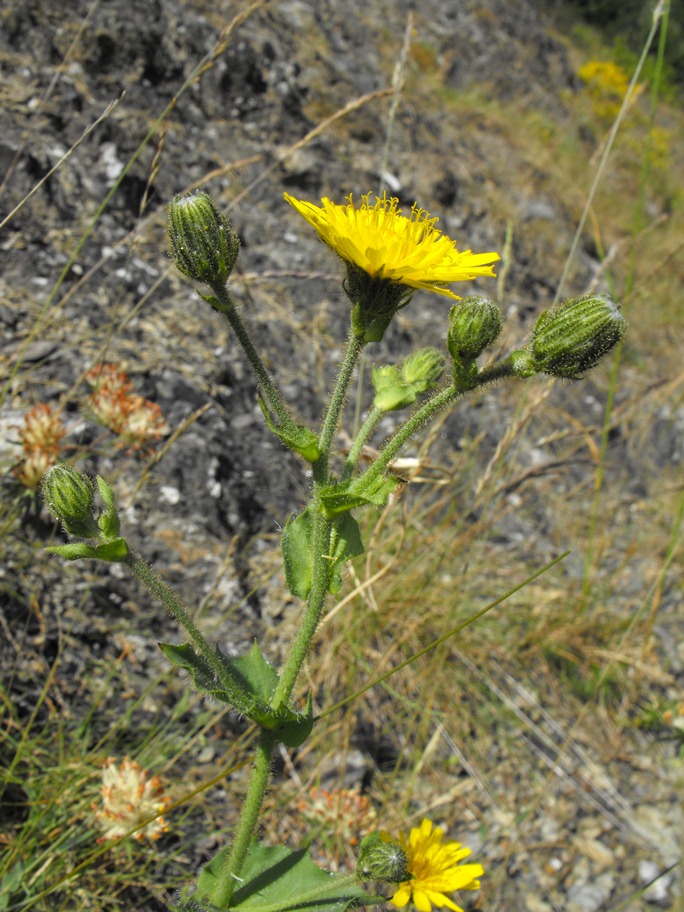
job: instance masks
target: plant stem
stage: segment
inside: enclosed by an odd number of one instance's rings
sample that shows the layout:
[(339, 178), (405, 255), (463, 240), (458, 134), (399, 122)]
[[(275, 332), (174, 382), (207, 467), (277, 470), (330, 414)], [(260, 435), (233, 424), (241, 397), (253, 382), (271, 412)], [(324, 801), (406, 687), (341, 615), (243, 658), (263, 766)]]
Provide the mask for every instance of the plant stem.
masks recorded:
[(298, 675), (309, 651), (330, 586), (331, 566), (328, 557), (331, 541), (332, 523), (317, 510), (313, 515), (312, 551), (313, 565), (312, 582), (305, 614), (287, 659), (280, 673), (280, 680), (271, 699), (270, 704), (274, 711), (287, 704), (295, 686)]
[(378, 408), (372, 408), (362, 426), (359, 430), (345, 462), (344, 473), (344, 478), (349, 478), (353, 473), (364, 445), (370, 436), (372, 432), (385, 412)]
[(253, 770), (248, 791), (230, 850), (220, 872), (214, 889), (210, 897), (211, 904), (221, 911), (228, 909), (234, 890), (240, 886), (240, 877), (254, 833), (267, 787), (276, 740), (273, 733), (262, 728), (257, 746)]
[(276, 414), (283, 429), (296, 430), (297, 425), (284, 402), (280, 393), (254, 346), (247, 329), (241, 317), (231, 293), (227, 286), (217, 286), (212, 288), (219, 306), (214, 307), (226, 316), (236, 336), (256, 375), (259, 384), (269, 405)]
[(378, 457), (364, 474), (359, 477), (355, 484), (361, 489), (379, 478), (409, 439), (439, 410), (448, 406), (457, 398), (464, 393), (453, 385), (441, 391), (429, 399), (408, 419), (395, 432), (385, 445)]
[[(289, 655), (280, 673), (280, 680), (270, 701), (271, 707), (276, 710), (287, 704), (295, 686), (297, 678), (310, 648), (330, 586), (331, 574), (331, 564), (328, 556), (330, 552), (332, 531), (332, 523), (316, 508), (313, 512), (312, 550), (312, 582), (305, 614)], [(345, 355), (325, 415), (319, 439), (320, 456), (313, 465), (314, 486), (312, 502), (317, 502), (319, 488), (328, 483), (330, 453), (351, 378), (364, 342), (352, 332), (348, 340)]]
[(363, 339), (351, 333), (348, 341), (344, 359), (326, 411), (324, 420), (319, 439), (320, 458), (313, 465), (314, 478), (315, 482), (325, 484), (328, 480), (328, 475), (330, 452), (334, 436), (337, 430), (341, 411), (345, 401), (348, 387), (352, 374), (364, 345)]
[(219, 680), (229, 685), (232, 681), (226, 681), (226, 669), (221, 660), (219, 655), (206, 640), (190, 616), (186, 607), (172, 590), (152, 569), (141, 556), (131, 550), (122, 561), (151, 594), (156, 597), (185, 630), (196, 648), (210, 665)]
[(502, 378), (512, 376), (512, 367), (507, 359), (484, 368), (474, 378), (473, 386), (469, 389), (461, 388), (454, 384), (442, 390), (429, 399), (399, 427), (385, 445), (378, 457), (364, 474), (353, 484), (359, 491), (363, 491), (381, 476), (395, 457), (412, 436), (440, 410), (450, 405), (457, 399), (469, 392)]

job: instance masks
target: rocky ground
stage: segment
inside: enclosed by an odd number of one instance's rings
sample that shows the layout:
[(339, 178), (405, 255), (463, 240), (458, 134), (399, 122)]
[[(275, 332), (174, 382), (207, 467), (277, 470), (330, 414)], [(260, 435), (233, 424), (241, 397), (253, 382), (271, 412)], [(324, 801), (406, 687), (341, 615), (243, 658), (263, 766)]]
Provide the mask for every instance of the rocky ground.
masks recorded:
[[(569, 100), (580, 88), (566, 44), (533, 0), (414, 4), (400, 0), (263, 2), (228, 36), (222, 53), (212, 56), (221, 32), (247, 3), (165, 0), (63, 4), (54, 0), (8, 1), (0, 15), (0, 63), (4, 75), (0, 116), (1, 211), (4, 217), (42, 179), (46, 179), (0, 234), (2, 363), (11, 386), (1, 419), (6, 439), (28, 405), (40, 400), (65, 406), (70, 444), (116, 487), (131, 542), (192, 602), (207, 595), (209, 620), (233, 619), (219, 629), (224, 649), (241, 650), (281, 611), (278, 585), (254, 590), (250, 568), (270, 558), (277, 529), (306, 499), (307, 480), (300, 464), (266, 436), (252, 381), (226, 327), (175, 272), (165, 254), (164, 209), (173, 195), (204, 183), (230, 214), (243, 243), (233, 289), (288, 398), (303, 420), (316, 421), (347, 329), (339, 266), (282, 198), (284, 191), (312, 201), (385, 186), (407, 203), (419, 200), (463, 246), (478, 251), (502, 249), (507, 224), (516, 224), (506, 283), (507, 337), (518, 342), (533, 315), (551, 302), (576, 225), (571, 188), (550, 188), (542, 165), (527, 157), (524, 142), (494, 129), (486, 104), (515, 105), (568, 131), (575, 130)], [(586, 912), (622, 908), (619, 901), (681, 857), (681, 815), (671, 745), (659, 746), (632, 732), (626, 757), (609, 736), (604, 749), (596, 721), (578, 733), (567, 769), (519, 851), (510, 849), (516, 838), (516, 816), (501, 812), (482, 847), (487, 866), (508, 865), (495, 908)], [(89, 652), (115, 651), (116, 637), (137, 617), (142, 661), (158, 667), (154, 642), (174, 636), (170, 623), (144, 607), (146, 596), (114, 568), (69, 567), (36, 557), (39, 574), (18, 563), (23, 549), (52, 535), (45, 516), (26, 523), (7, 546), (2, 595), (7, 630), (27, 629), (30, 646), (41, 659), (56, 651), (58, 620), (71, 626), (65, 658), (75, 679), (87, 668)], [(145, 459), (98, 445), (100, 431), (82, 418), (82, 372), (102, 358), (127, 370), (138, 393), (158, 403), (171, 429), (187, 427), (136, 489)], [(668, 469), (679, 461), (680, 431), (662, 414), (656, 454), (640, 448), (620, 427), (615, 430), (616, 485), (624, 492), (620, 518), (651, 491), (654, 461)], [(448, 455), (474, 428), (484, 431), (483, 464), (494, 451), (518, 404), (496, 389), (480, 400), (476, 419), (460, 413), (449, 418), (437, 452)], [(445, 303), (420, 294), (372, 356), (392, 360), (418, 343), (442, 345)], [(522, 539), (541, 561), (553, 555), (560, 519), (545, 513), (543, 502), (535, 513), (502, 529), (504, 547)], [(604, 389), (591, 382), (552, 393), (573, 418), (601, 408)], [(599, 272), (598, 253), (587, 239), (573, 263), (564, 293), (582, 293)], [(670, 643), (667, 665), (681, 685), (684, 657), (678, 648), (677, 601), (673, 594), (661, 641)], [(628, 908), (675, 908), (677, 875), (673, 872)], [(386, 145), (393, 76), (412, 9), (411, 47), (400, 75), (404, 84)], [(528, 776), (495, 756), (494, 788), (526, 794)], [(555, 761), (560, 735), (539, 750), (539, 768)], [(377, 95), (325, 126), (319, 124), (369, 92)], [(206, 56), (207, 70), (176, 98), (184, 80)], [(8, 634), (3, 662), (14, 664), (16, 639)], [(101, 215), (98, 208), (125, 168), (125, 175)], [(18, 676), (16, 700), (31, 711)], [(39, 603), (44, 628), (26, 605)], [(52, 174), (48, 173), (76, 143), (74, 152)], [(650, 556), (636, 554), (634, 574)], [(494, 295), (496, 286), (482, 282), (477, 289)], [(13, 497), (9, 477), (2, 492)]]

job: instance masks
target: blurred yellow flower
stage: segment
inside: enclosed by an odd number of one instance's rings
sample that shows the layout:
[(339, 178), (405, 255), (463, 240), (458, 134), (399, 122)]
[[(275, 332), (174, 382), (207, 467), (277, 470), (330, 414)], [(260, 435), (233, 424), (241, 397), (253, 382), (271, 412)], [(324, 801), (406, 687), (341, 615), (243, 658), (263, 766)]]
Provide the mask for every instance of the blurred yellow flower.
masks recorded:
[(444, 286), (457, 281), (468, 281), (480, 276), (494, 276), (493, 265), (500, 257), (494, 252), (475, 254), (470, 251), (458, 252), (455, 242), (434, 226), (438, 220), (413, 204), (408, 218), (401, 213), (398, 198), (388, 198), (386, 193), (372, 202), (369, 194), (363, 195), (361, 205), (356, 207), (350, 194), (347, 205), (338, 205), (323, 197), (321, 207), (285, 194), (286, 201), (315, 228), (322, 240), (346, 261), (358, 267), (372, 277), (398, 284), (441, 294), (458, 300), (458, 296)]
[(13, 469), (14, 474), (21, 485), (28, 489), (37, 489), (46, 472), (58, 462), (60, 451), (60, 441), (66, 432), (59, 413), (52, 410), (48, 404), (39, 403), (28, 410), (24, 416), (24, 426), (18, 430), (23, 449), (23, 461)]
[(159, 405), (132, 393), (132, 385), (125, 372), (117, 370), (116, 366), (109, 364), (97, 364), (87, 373), (85, 379), (94, 389), (87, 403), (91, 416), (120, 437), (123, 443), (139, 450), (170, 432)]
[[(95, 813), (104, 831), (104, 835), (99, 841), (119, 838), (136, 826), (164, 811), (171, 802), (171, 798), (165, 795), (163, 786), (158, 776), (152, 776), (137, 763), (126, 757), (120, 764), (111, 756), (103, 769), (101, 793), (102, 797), (102, 809), (95, 807)], [(154, 841), (163, 833), (168, 831), (169, 827), (163, 816), (157, 816), (134, 834), (134, 838), (139, 841), (147, 838)]]
[(425, 818), (419, 828), (412, 828), (407, 838), (404, 833), (399, 833), (399, 841), (408, 857), (408, 870), (414, 879), (402, 883), (390, 901), (396, 908), (402, 908), (410, 902), (421, 912), (431, 912), (432, 907), (446, 907), (456, 912), (464, 911), (446, 895), (458, 890), (476, 890), (480, 888), (479, 877), (485, 873), (480, 864), (459, 864), (462, 860), (471, 854), (471, 850), (454, 841), (442, 842), (444, 831)]
[(357, 786), (350, 789), (336, 787), (331, 790), (315, 787), (300, 796), (297, 801), (297, 807), (311, 827), (323, 828), (323, 833), (327, 832), (334, 833), (337, 838), (351, 846), (355, 846), (359, 843), (358, 833), (372, 829), (376, 822), (376, 813), (368, 797), (361, 794), (360, 788)]

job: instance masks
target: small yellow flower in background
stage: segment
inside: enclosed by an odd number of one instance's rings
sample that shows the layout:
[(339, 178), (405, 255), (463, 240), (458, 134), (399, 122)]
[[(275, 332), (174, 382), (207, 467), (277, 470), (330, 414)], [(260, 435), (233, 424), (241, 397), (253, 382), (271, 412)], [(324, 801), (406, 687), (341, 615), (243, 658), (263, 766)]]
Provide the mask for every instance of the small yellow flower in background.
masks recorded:
[(28, 410), (24, 416), (24, 425), (19, 430), (19, 437), (22, 443), (23, 453), (23, 461), (12, 470), (15, 476), (22, 486), (28, 489), (37, 489), (48, 470), (58, 462), (60, 449), (60, 441), (66, 432), (59, 413), (52, 410), (49, 405), (40, 403)]
[(398, 908), (404, 908), (410, 901), (421, 912), (431, 912), (432, 907), (447, 907), (455, 912), (464, 911), (446, 895), (458, 890), (476, 890), (480, 888), (479, 877), (485, 873), (480, 864), (459, 864), (462, 860), (471, 854), (471, 850), (454, 841), (442, 842), (444, 831), (425, 818), (419, 827), (412, 828), (407, 838), (404, 833), (399, 833), (399, 841), (408, 858), (408, 870), (414, 879), (402, 883), (389, 902)]
[(139, 449), (170, 432), (159, 405), (132, 393), (132, 385), (125, 372), (117, 370), (114, 365), (104, 364), (93, 367), (86, 375), (85, 379), (94, 389), (88, 400), (88, 408), (93, 418), (119, 436), (124, 444)]
[(373, 828), (376, 822), (376, 813), (368, 797), (361, 794), (359, 788), (334, 788), (330, 790), (315, 787), (305, 794), (300, 796), (297, 801), (297, 808), (309, 825), (315, 827), (323, 827), (322, 833), (331, 832), (351, 847), (359, 844), (359, 833)]
[(124, 442), (136, 449), (141, 448), (152, 441), (168, 434), (169, 428), (163, 416), (160, 406), (156, 403), (146, 400), (139, 396), (131, 396), (129, 402), (129, 407), (126, 413), (124, 423), (118, 432)]
[(19, 436), (25, 451), (40, 450), (57, 450), (61, 439), (66, 433), (59, 414), (53, 411), (49, 405), (41, 403), (28, 410), (24, 417), (24, 427), (20, 429)]
[[(152, 776), (136, 762), (126, 758), (119, 764), (115, 758), (109, 758), (103, 770), (101, 791), (103, 808), (94, 807), (95, 814), (104, 830), (104, 835), (97, 841), (101, 842), (111, 839), (118, 839), (138, 824), (165, 810), (171, 802), (170, 797), (164, 795), (164, 789), (159, 776)], [(169, 827), (163, 816), (159, 816), (133, 835), (136, 840), (141, 841), (145, 838), (156, 841)]]
[(459, 300), (458, 296), (444, 286), (459, 281), (469, 281), (479, 276), (494, 276), (493, 265), (500, 257), (494, 252), (475, 254), (470, 251), (458, 252), (455, 242), (435, 227), (437, 220), (414, 204), (408, 217), (401, 214), (398, 198), (388, 198), (386, 193), (372, 202), (370, 194), (363, 195), (361, 205), (356, 207), (350, 194), (347, 205), (338, 205), (323, 197), (321, 207), (285, 194), (286, 201), (315, 228), (322, 240), (347, 262), (360, 268), (371, 277), (410, 287), (434, 292)]
[[(595, 114), (606, 121), (613, 120), (618, 114), (629, 87), (629, 75), (617, 64), (611, 61), (590, 61), (581, 67), (578, 74), (585, 83)], [(632, 108), (646, 86), (645, 82), (635, 86), (629, 98), (629, 108)]]

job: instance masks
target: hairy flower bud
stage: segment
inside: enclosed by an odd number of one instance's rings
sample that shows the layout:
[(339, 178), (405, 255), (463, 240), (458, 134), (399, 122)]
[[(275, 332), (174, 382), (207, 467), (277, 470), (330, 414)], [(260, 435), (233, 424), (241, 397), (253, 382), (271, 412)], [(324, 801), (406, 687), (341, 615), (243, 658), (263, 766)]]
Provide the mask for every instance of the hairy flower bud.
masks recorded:
[(392, 841), (386, 833), (375, 831), (366, 836), (361, 842), (359, 850), (357, 865), (357, 874), (361, 879), (370, 880), (379, 880), (391, 883), (401, 883), (409, 879), (408, 864), (408, 858), (400, 843)]
[(239, 240), (232, 228), (231, 222), (225, 217), (206, 193), (198, 193), (183, 197), (176, 197), (169, 206), (168, 231), (171, 253), (179, 270), (193, 280), (212, 286), (224, 285), (232, 271), (239, 251)]
[(444, 371), (445, 363), (443, 355), (435, 348), (427, 347), (418, 350), (407, 357), (401, 367), (402, 378), (406, 383), (414, 386), (421, 392), (425, 392), (436, 387)]
[(385, 365), (372, 369), (372, 380), (376, 393), (373, 403), (374, 408), (384, 412), (405, 408), (413, 404), (419, 395), (433, 388), (437, 385), (444, 370), (444, 358), (438, 350), (428, 347), (417, 351), (407, 357), (401, 366)]
[(447, 346), (454, 360), (469, 361), (478, 358), (485, 349), (492, 345), (501, 332), (503, 322), (501, 312), (495, 303), (482, 297), (469, 297), (453, 306), (450, 313)]
[(551, 310), (540, 315), (535, 326), (531, 345), (526, 351), (513, 353), (514, 372), (521, 376), (528, 376), (541, 372), (568, 379), (577, 379), (599, 363), (600, 359), (622, 339), (626, 330), (626, 322), (615, 303), (608, 295), (598, 294), (572, 299)]
[(43, 481), (43, 493), (46, 504), (51, 513), (59, 520), (69, 534), (83, 538), (91, 538), (99, 536), (100, 530), (94, 515), (93, 499), (94, 491), (91, 479), (67, 463), (60, 463), (49, 470)]

